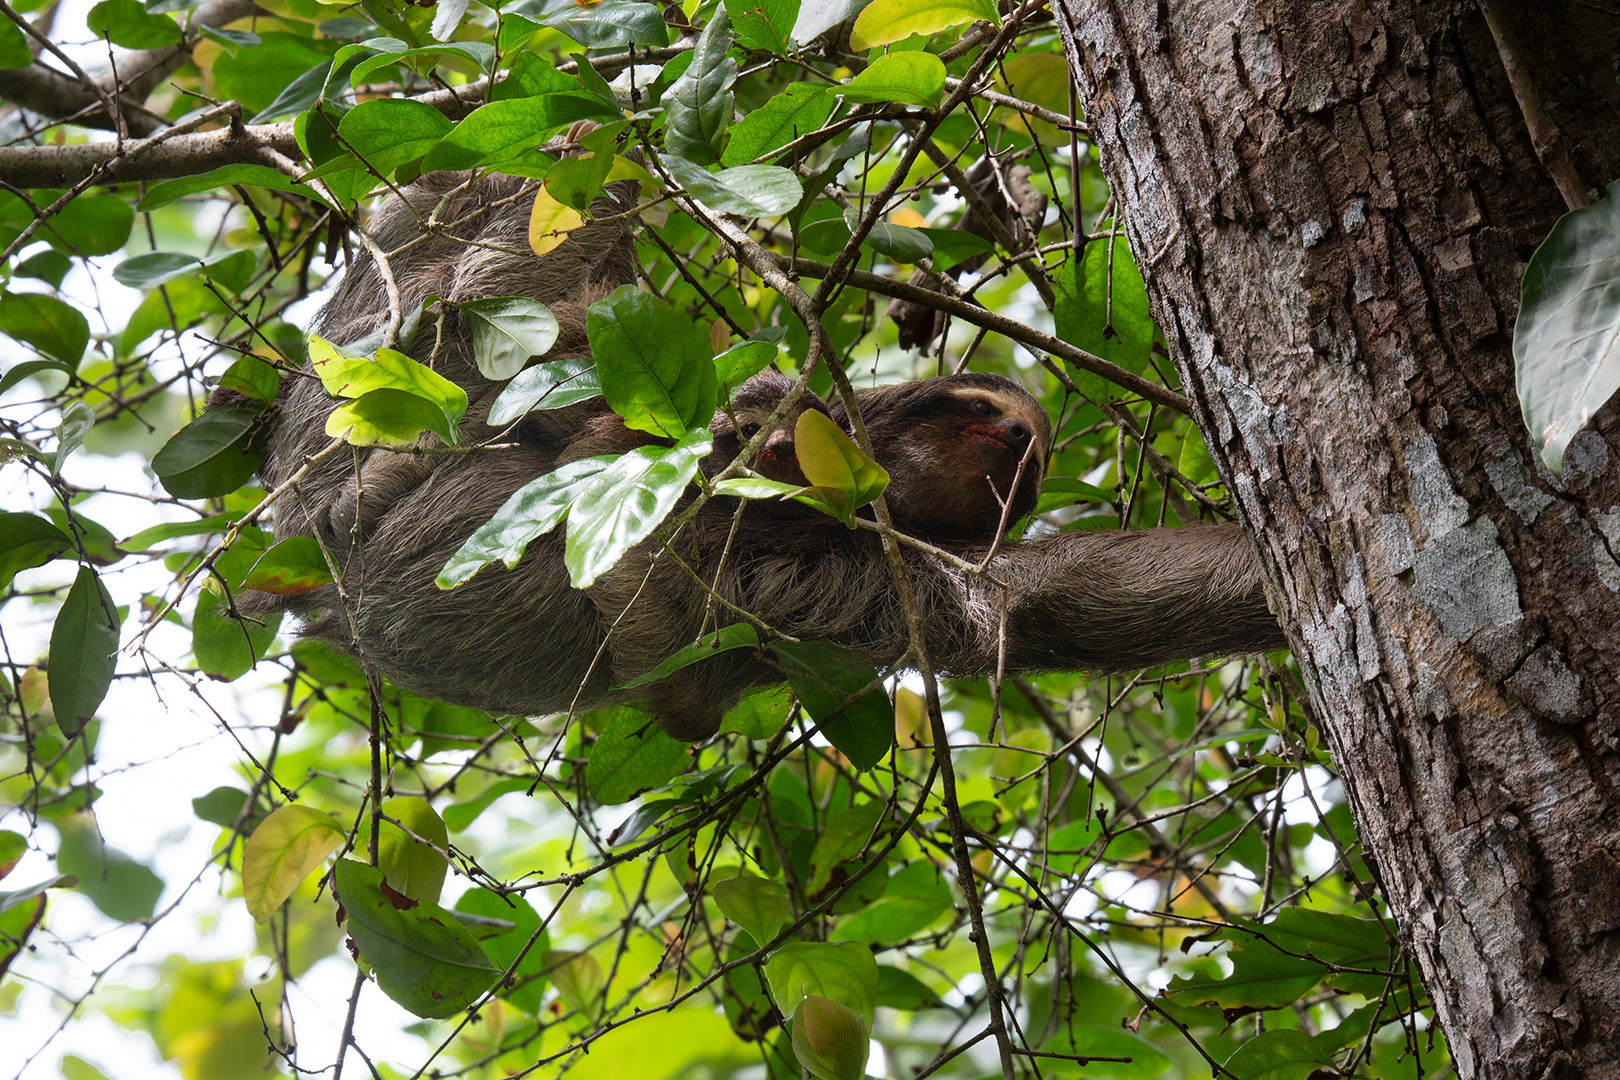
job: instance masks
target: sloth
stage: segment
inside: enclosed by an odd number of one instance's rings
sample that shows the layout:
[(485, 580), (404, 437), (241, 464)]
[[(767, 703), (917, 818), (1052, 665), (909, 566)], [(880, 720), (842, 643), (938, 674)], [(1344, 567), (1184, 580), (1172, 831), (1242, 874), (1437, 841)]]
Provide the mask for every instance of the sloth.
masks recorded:
[[(433, 583), (448, 559), (519, 487), (568, 460), (645, 444), (596, 401), (533, 414), (503, 433), (484, 423), (499, 386), (477, 374), (466, 329), (454, 309), (424, 318), (409, 353), (467, 389), (470, 405), (460, 433), (470, 452), (403, 453), (371, 448), (305, 465), (328, 442), (323, 425), (332, 404), (314, 378), (293, 379), (273, 410), (261, 474), (274, 487), (298, 476), (275, 511), (275, 536), (312, 535), (330, 550), (342, 572), (340, 584), (281, 601), (304, 621), (304, 631), (354, 653), (400, 686), (431, 698), (503, 713), (532, 715), (641, 702), (669, 735), (692, 742), (710, 736), (745, 690), (783, 678), (763, 652), (745, 648), (720, 653), (646, 686), (625, 687), (713, 628), (748, 618), (771, 634), (830, 641), (884, 671), (915, 663), (918, 646), (941, 674), (968, 676), (1059, 670), (1123, 671), (1204, 655), (1256, 652), (1284, 644), (1246, 538), (1236, 526), (1060, 534), (1030, 541), (1004, 540), (1001, 533), (1033, 508), (1050, 442), (1049, 422), (1035, 400), (1008, 379), (968, 374), (858, 392), (856, 403), (891, 480), (887, 499), (897, 529), (959, 554), (958, 560), (904, 546), (901, 561), (922, 616), (923, 640), (914, 643), (881, 537), (793, 503), (711, 498), (677, 531), (641, 542), (585, 591), (571, 587), (560, 528), (535, 539), (514, 569), (490, 566), (448, 592)], [(371, 236), (391, 257), (398, 308), (408, 312), (427, 297), (529, 296), (551, 307), (561, 329), (548, 359), (586, 354), (585, 309), (636, 274), (625, 193), (610, 191), (593, 206), (592, 222), (540, 259), (524, 243), (529, 199), (512, 177), (427, 176), (383, 206)], [(774, 478), (802, 482), (791, 438), (804, 409), (828, 409), (808, 391), (780, 410), (794, 383), (770, 371), (745, 383), (711, 424), (716, 448), (702, 468), (711, 477), (779, 410), (755, 467)], [(374, 259), (360, 255), (316, 324), (321, 335), (341, 346), (371, 335), (390, 320), (390, 292)]]

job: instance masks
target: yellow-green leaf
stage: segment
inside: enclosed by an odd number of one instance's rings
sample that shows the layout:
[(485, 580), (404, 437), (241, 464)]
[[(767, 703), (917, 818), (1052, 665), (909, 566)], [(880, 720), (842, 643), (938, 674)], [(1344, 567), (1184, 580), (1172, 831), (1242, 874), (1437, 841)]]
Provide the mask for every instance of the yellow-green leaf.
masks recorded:
[(264, 922), (290, 897), (307, 875), (344, 841), (344, 832), (331, 816), (305, 806), (286, 805), (272, 812), (249, 837), (244, 848), (242, 875), (244, 898), (250, 914), (259, 922)]

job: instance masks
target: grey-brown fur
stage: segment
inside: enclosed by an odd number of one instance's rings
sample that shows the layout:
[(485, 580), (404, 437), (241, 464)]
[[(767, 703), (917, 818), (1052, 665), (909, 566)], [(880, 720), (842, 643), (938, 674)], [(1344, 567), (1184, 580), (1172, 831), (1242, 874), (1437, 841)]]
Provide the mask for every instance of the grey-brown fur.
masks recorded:
[[(614, 690), (736, 614), (712, 604), (699, 581), (712, 582), (718, 595), (784, 634), (839, 642), (881, 666), (900, 663), (909, 648), (905, 619), (877, 537), (793, 504), (748, 504), (740, 513), (729, 557), (720, 559), (733, 528), (734, 500), (714, 499), (665, 549), (654, 539), (641, 544), (585, 592), (570, 587), (562, 558), (562, 529), (536, 539), (513, 571), (492, 565), (453, 591), (433, 584), (448, 558), (517, 488), (569, 458), (634, 439), (596, 404), (539, 414), (502, 437), (507, 447), (452, 454), (340, 453), (307, 474), (276, 511), (276, 536), (316, 535), (344, 567), (345, 604), (330, 587), (291, 601), (310, 633), (361, 652), (375, 669), (407, 689), (438, 699), (500, 712), (537, 714), (644, 699), (665, 730), (684, 740), (706, 737), (745, 689), (782, 676), (745, 649), (723, 654), (638, 691)], [(936, 670), (962, 676), (995, 672), (1005, 616), (1006, 670), (1125, 670), (1208, 653), (1248, 652), (1283, 644), (1245, 538), (1236, 527), (1061, 535), (1030, 543), (1007, 542), (982, 578), (910, 549), (905, 556)], [(635, 273), (627, 232), (619, 225), (590, 226), (543, 260), (526, 252), (527, 199), (478, 217), (477, 207), (516, 189), (518, 181), (489, 177), (463, 193), (457, 234), (492, 244), (473, 262), (463, 245), (437, 236), (392, 260), (406, 311), (429, 293), (457, 300), (490, 295), (529, 295), (551, 305), (565, 329), (555, 354), (583, 349), (584, 307)], [(329, 442), (322, 429), (332, 403), (313, 379), (298, 379), (278, 404), (262, 475), (277, 485)], [(438, 331), (426, 320), (410, 353), (465, 386), (472, 402), (460, 434), (472, 447), (497, 435), (483, 423), (496, 389), (472, 369), (462, 327), (451, 316)], [(929, 387), (862, 393), (863, 414), (893, 455), (896, 495), (949, 483), (952, 462), (909, 451), (905, 426), (884, 422)], [(371, 333), (387, 320), (387, 300), (374, 266), (361, 257), (329, 303), (317, 329), (339, 345)], [(768, 377), (746, 387), (737, 405), (760, 423), (788, 384)], [(405, 242), (416, 220), (396, 204), (383, 212), (373, 230), (385, 249)], [(428, 176), (410, 191), (412, 203), (426, 207), (460, 179)], [(952, 544), (970, 556), (993, 541), (993, 528)], [(773, 438), (778, 458), (790, 451), (791, 415)], [(723, 438), (730, 418), (717, 413), (714, 430)]]

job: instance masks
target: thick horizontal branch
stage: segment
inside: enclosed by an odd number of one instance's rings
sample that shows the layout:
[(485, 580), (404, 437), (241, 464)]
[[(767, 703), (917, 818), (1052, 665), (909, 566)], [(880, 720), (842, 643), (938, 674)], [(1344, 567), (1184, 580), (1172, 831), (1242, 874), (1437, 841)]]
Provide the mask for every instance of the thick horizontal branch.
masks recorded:
[(74, 186), (98, 171), (97, 183), (162, 180), (198, 174), (225, 165), (244, 163), (273, 165), (266, 152), (290, 157), (299, 155), (291, 121), (278, 124), (228, 127), (211, 131), (127, 141), (120, 145), (113, 141), (74, 145), (0, 148), (0, 181), (19, 188), (54, 188)]
[[(932, 308), (1056, 357), (1076, 367), (1090, 372), (1148, 401), (1187, 414), (1191, 404), (1183, 395), (1142, 378), (1126, 369), (1057, 338), (972, 303), (918, 286), (865, 271), (851, 269), (844, 273), (843, 280), (853, 287)], [(829, 263), (778, 256), (775, 260), (789, 273), (811, 278), (823, 279), (834, 269)]]
[[(191, 49), (196, 39), (195, 34), (182, 44), (128, 53), (118, 58), (116, 76), (110, 71), (95, 77), (91, 84), (37, 63), (27, 68), (0, 71), (0, 97), (50, 119), (72, 118), (73, 123), (86, 127), (114, 130), (117, 126), (105, 107), (113, 92), (117, 93), (127, 133), (137, 136), (149, 135), (162, 127), (162, 119), (144, 109), (144, 100), (163, 80), (191, 59)], [(209, 0), (191, 15), (190, 26), (220, 27), (251, 15), (256, 6), (253, 0)]]

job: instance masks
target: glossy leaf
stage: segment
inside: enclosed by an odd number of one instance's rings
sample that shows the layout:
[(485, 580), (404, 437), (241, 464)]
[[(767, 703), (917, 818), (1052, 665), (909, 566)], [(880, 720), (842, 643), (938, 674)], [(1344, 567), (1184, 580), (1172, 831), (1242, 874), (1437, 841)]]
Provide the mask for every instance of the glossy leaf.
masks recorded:
[(206, 498), (227, 495), (248, 481), (260, 465), (260, 457), (252, 448), (252, 430), (264, 408), (263, 404), (255, 402), (228, 402), (203, 413), (169, 439), (152, 459), (152, 467), (168, 492), (179, 498)]
[(164, 541), (179, 538), (221, 532), (227, 528), (232, 520), (230, 516), (221, 514), (187, 521), (169, 522), (144, 529), (119, 542), (118, 547), (125, 552), (136, 553), (150, 550)]
[[(360, 430), (353, 434), (385, 440), (414, 441), (414, 436), (406, 438), (407, 431), (432, 431), (448, 444), (456, 443), (456, 427), (467, 406), (466, 391), (429, 368), (392, 349), (378, 349), (374, 358), (356, 357), (343, 352), (315, 334), (308, 340), (311, 363), (329, 394), (354, 399), (381, 392), (387, 392), (365, 407), (352, 408), (341, 414), (336, 409), (327, 424), (327, 433), (337, 437), (352, 425)], [(417, 399), (428, 408), (403, 400), (404, 394)]]
[(511, 423), (531, 411), (561, 408), (601, 396), (601, 389), (596, 373), (594, 358), (587, 356), (553, 360), (531, 366), (517, 373), (492, 404), (488, 420), (492, 427)]
[(635, 709), (617, 708), (607, 710), (608, 722), (597, 736), (587, 758), (586, 781), (592, 798), (604, 805), (624, 803), (646, 790), (664, 785), (687, 768), (691, 762), (686, 745), (665, 734), (651, 717)]
[(848, 103), (891, 102), (922, 107), (937, 107), (942, 101), (945, 75), (944, 64), (931, 53), (908, 51), (881, 56), (848, 83), (835, 89)]
[(279, 807), (264, 818), (246, 841), (243, 852), (242, 873), (243, 895), (248, 911), (257, 922), (265, 922), (297, 889), (306, 877), (344, 842), (345, 832), (331, 816), (298, 803)]
[(1518, 393), (1525, 421), (1547, 467), (1559, 473), (1565, 447), (1620, 386), (1620, 184), (1618, 180), (1598, 202), (1562, 216), (1532, 257), (1525, 273), (1513, 343)]
[(91, 567), (81, 566), (56, 616), (50, 637), (49, 670), (50, 699), (58, 727), (67, 735), (73, 736), (92, 718), (104, 698), (113, 678), (119, 635), (119, 614), (108, 591)]
[(942, 998), (913, 974), (890, 965), (880, 965), (876, 1004), (885, 1007), (911, 1011), (947, 1007)]
[(803, 189), (796, 177), (789, 170), (767, 165), (743, 165), (713, 173), (680, 158), (666, 157), (663, 163), (687, 192), (714, 211), (748, 217), (781, 215), (792, 209), (803, 196)]
[(676, 671), (721, 653), (738, 648), (758, 647), (759, 639), (757, 631), (751, 623), (739, 622), (705, 633), (699, 642), (678, 651), (644, 674), (621, 684), (623, 689), (631, 689), (658, 681)]
[(852, 523), (855, 510), (876, 498), (888, 484), (888, 474), (862, 452), (845, 433), (824, 414), (813, 410), (808, 410), (800, 415), (795, 427), (795, 445), (801, 469), (812, 487), (798, 498), (802, 501), (825, 510), (848, 524)]
[(992, 0), (873, 0), (856, 19), (851, 37), (851, 44), (857, 51), (901, 41), (913, 35), (931, 35), (944, 30), (978, 21), (999, 22), (998, 11)]
[(348, 859), (341, 859), (334, 870), (335, 891), (348, 916), (347, 928), (362, 962), (371, 968), (382, 991), (416, 1016), (443, 1019), (464, 1010), (491, 988), (498, 974), (467, 929), (436, 904), (410, 900), (387, 887), (379, 869)]
[(59, 528), (46, 519), (30, 513), (4, 512), (0, 514), (0, 589), (9, 584), (18, 572), (45, 564), (69, 549), (72, 543), (71, 538)]
[(544, 305), (525, 297), (492, 297), (462, 302), (460, 306), (471, 332), (474, 359), (481, 374), (493, 381), (503, 381), (511, 378), (524, 368), (532, 358), (541, 356), (550, 350), (558, 335), (558, 322)]
[(34, 349), (44, 356), (62, 363), (70, 369), (77, 369), (89, 340), (89, 325), (84, 315), (71, 305), (55, 297), (37, 293), (6, 293), (0, 293), (0, 331)]
[(256, 356), (246, 355), (236, 360), (219, 379), (218, 387), (237, 391), (252, 399), (268, 405), (275, 401), (280, 387), (280, 374), (275, 367)]
[(701, 166), (719, 161), (725, 131), (730, 126), (734, 105), (732, 86), (737, 76), (737, 62), (727, 54), (733, 39), (729, 20), (723, 8), (717, 7), (697, 41), (690, 65), (665, 95), (666, 123), (665, 147), (669, 156), (684, 159)]
[(711, 421), (717, 400), (717, 383), (706, 335), (684, 315), (659, 298), (630, 286), (623, 286), (590, 307), (587, 318), (588, 337), (605, 399), (630, 428), (665, 437), (676, 438)]
[(800, 0), (725, 0), (725, 8), (730, 18), (737, 41), (746, 48), (787, 55), (791, 48), (791, 33), (800, 11)]
[(152, 185), (136, 205), (135, 210), (146, 212), (165, 206), (191, 195), (241, 185), (264, 188), (298, 194), (324, 204), (325, 200), (312, 188), (268, 166), (249, 164), (235, 164), (220, 167), (198, 175), (177, 178)]
[(580, 92), (560, 92), (537, 97), (493, 101), (479, 107), (463, 119), (426, 154), (421, 170), (460, 169), (497, 165), (517, 158), (545, 143), (550, 135), (581, 119), (617, 119), (618, 112), (595, 96)]
[(643, 447), (625, 453), (603, 470), (581, 496), (570, 517), (563, 556), (574, 588), (587, 589), (599, 576), (615, 565), (625, 552), (652, 533), (672, 510), (713, 444), (707, 429), (697, 429), (684, 435), (673, 448)]
[(446, 564), (435, 581), (439, 588), (448, 589), (461, 585), (486, 564), (499, 560), (509, 569), (516, 566), (530, 542), (555, 527), (581, 495), (590, 490), (596, 478), (614, 459), (610, 457), (592, 457), (569, 463), (528, 483), (513, 494), (487, 523), (479, 527)]
[(33, 54), (29, 47), (29, 42), (20, 28), (8, 20), (2, 20), (0, 24), (0, 69), (15, 69), (29, 67), (34, 61)]
[(668, 34), (662, 12), (657, 5), (636, 0), (605, 0), (589, 6), (563, 5), (547, 14), (542, 21), (587, 48), (622, 48), (633, 45), (643, 48), (657, 48), (668, 43)]
[(381, 98), (361, 102), (344, 115), (338, 126), (338, 134), (362, 158), (381, 174), (389, 175), (401, 166), (424, 157), (453, 126), (451, 120), (438, 110), (418, 101), (396, 98)]
[[(1147, 367), (1155, 331), (1142, 278), (1122, 236), (1111, 245), (1106, 239), (1089, 242), (1078, 265), (1071, 260), (1056, 277), (1055, 331), (1064, 340), (1139, 374)], [(1095, 400), (1108, 400), (1123, 393), (1097, 375), (1072, 368), (1077, 385)]]
[(835, 97), (821, 84), (794, 83), (770, 99), (761, 107), (752, 111), (731, 128), (731, 136), (721, 160), (725, 166), (740, 166), (762, 157), (803, 135), (816, 130), (826, 123), (836, 103)]

